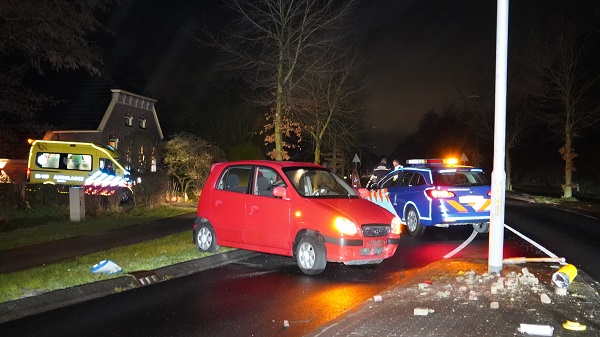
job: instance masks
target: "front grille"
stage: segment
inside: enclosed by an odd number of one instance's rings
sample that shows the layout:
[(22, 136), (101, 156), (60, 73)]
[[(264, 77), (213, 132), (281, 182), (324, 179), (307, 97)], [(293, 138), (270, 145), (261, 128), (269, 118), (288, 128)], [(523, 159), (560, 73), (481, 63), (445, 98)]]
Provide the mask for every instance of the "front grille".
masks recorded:
[(379, 237), (386, 236), (389, 234), (390, 230), (390, 226), (388, 225), (362, 225), (362, 232), (364, 237)]

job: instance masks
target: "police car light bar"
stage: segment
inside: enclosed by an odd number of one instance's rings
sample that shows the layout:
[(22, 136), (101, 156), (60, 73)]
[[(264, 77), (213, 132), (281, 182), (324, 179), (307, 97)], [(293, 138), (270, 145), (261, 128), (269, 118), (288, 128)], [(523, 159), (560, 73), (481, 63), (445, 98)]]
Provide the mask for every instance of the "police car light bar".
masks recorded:
[(427, 164), (443, 164), (454, 165), (458, 163), (458, 160), (455, 158), (449, 158), (445, 159), (410, 159), (405, 162), (410, 165)]

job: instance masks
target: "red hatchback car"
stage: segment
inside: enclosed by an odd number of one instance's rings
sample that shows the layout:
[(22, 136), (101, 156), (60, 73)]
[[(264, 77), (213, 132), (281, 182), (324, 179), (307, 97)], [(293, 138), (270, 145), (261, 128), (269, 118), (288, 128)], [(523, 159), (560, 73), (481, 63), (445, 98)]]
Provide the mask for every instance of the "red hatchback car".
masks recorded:
[(350, 265), (379, 263), (395, 253), (400, 237), (400, 219), (385, 209), (361, 197), (342, 179), (324, 167), (314, 164), (297, 162), (249, 160), (214, 164), (199, 199), (197, 214), (194, 224), (194, 240), (200, 251), (214, 252), (223, 246), (294, 257), (303, 273), (315, 276), (323, 271), (327, 262), (340, 262)]

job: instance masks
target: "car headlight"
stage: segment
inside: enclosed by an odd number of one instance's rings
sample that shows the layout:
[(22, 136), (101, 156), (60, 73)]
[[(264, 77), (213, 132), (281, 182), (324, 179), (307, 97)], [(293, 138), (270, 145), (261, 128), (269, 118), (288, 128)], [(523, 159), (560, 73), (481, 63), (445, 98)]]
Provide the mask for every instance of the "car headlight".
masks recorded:
[(397, 234), (399, 235), (401, 232), (401, 227), (402, 223), (399, 217), (395, 216), (394, 216), (391, 222), (391, 229), (392, 233)]
[(358, 229), (355, 223), (348, 219), (344, 217), (337, 217), (335, 220), (334, 224), (336, 229), (343, 234), (348, 235), (356, 235), (358, 231)]

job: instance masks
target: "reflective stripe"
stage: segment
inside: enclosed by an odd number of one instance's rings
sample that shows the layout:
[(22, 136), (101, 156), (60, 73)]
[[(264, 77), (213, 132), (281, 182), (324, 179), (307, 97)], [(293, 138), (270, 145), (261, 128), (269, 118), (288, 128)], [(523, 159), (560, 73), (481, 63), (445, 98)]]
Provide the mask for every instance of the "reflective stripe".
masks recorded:
[(327, 243), (333, 244), (341, 246), (363, 246), (363, 240), (358, 239), (348, 240), (350, 239), (341, 238), (329, 237), (325, 236), (323, 240)]

